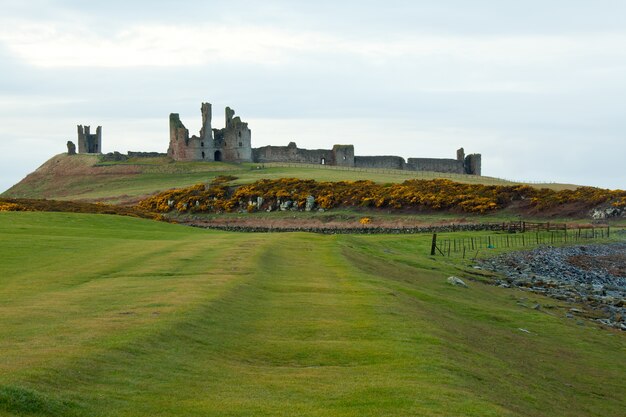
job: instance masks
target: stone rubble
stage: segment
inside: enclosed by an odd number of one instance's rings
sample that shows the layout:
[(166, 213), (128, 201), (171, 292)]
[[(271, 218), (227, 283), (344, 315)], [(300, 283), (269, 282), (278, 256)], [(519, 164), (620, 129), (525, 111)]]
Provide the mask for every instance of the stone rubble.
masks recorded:
[[(540, 294), (571, 303), (580, 303), (593, 312), (590, 317), (605, 325), (626, 331), (626, 274), (618, 271), (626, 271), (626, 243), (614, 243), (554, 248), (549, 246), (542, 247), (526, 252), (514, 252), (481, 261), (480, 267), (502, 274), (505, 278), (496, 281), (496, 285), (507, 288), (514, 287)], [(572, 263), (571, 259), (589, 259), (610, 258), (612, 263), (610, 270), (618, 272), (620, 276), (613, 275), (604, 267), (583, 268)], [(571, 318), (585, 316), (585, 311), (572, 307), (566, 315)]]

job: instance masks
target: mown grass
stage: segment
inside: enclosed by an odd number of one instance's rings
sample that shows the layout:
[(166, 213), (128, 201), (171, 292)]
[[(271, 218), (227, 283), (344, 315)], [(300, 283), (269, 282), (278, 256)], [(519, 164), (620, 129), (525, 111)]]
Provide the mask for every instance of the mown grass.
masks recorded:
[[(84, 214), (23, 212), (0, 214), (0, 415), (65, 416), (179, 416), (200, 415), (332, 416), (399, 415), (446, 416), (621, 416), (626, 405), (626, 340), (623, 334), (568, 320), (553, 300), (470, 281), (474, 272), (455, 260), (427, 257), (431, 236), (325, 236), (300, 233), (278, 234), (239, 234), (207, 231), (131, 218)], [(452, 287), (445, 282), (452, 273), (469, 281), (470, 289)], [(558, 308), (540, 311), (523, 306), (548, 302)]]

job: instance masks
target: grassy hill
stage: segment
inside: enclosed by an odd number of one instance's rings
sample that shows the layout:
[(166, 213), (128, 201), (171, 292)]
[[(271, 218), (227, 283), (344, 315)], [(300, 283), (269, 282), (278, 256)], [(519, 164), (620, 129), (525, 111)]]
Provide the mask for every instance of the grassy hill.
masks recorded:
[[(98, 155), (81, 155), (69, 156), (61, 154), (52, 158), (20, 182), (2, 194), (3, 197), (20, 198), (39, 198), (69, 200), (98, 201), (113, 203), (133, 203), (142, 198), (160, 191), (187, 186), (202, 182), (209, 182), (218, 175), (232, 175), (239, 178), (232, 184), (241, 184), (250, 183), (262, 178), (272, 179), (290, 177), (323, 181), (358, 180), (370, 180), (382, 183), (400, 182), (413, 178), (425, 179), (442, 178), (449, 178), (459, 182), (491, 184), (512, 184), (507, 181), (495, 178), (454, 174), (392, 170), (345, 168), (316, 165), (294, 164), (290, 166), (275, 164), (240, 164), (193, 162), (173, 162), (166, 158), (140, 158), (122, 162), (112, 162), (100, 163)], [(574, 186), (561, 184), (550, 184), (545, 186), (556, 188), (574, 188)]]
[[(0, 416), (250, 416), (380, 416), (622, 416), (626, 405), (626, 340), (623, 334), (566, 319), (558, 301), (468, 280), (476, 274), (457, 260), (428, 258), (429, 236), (326, 236), (307, 234), (238, 234), (208, 231), (132, 218), (83, 214), (14, 212), (0, 214)], [(196, 181), (203, 173), (185, 174), (130, 174), (126, 190), (150, 190), (150, 176), (166, 175)], [(468, 289), (447, 285), (446, 278), (453, 273), (469, 281)], [(533, 310), (533, 303), (552, 304), (553, 309)]]

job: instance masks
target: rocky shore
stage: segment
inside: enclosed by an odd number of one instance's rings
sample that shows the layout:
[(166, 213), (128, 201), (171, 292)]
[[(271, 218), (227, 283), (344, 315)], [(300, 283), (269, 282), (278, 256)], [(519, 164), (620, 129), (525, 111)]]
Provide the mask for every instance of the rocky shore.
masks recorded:
[(504, 287), (515, 287), (529, 291), (543, 294), (556, 299), (572, 303), (581, 303), (585, 309), (571, 308), (567, 314), (568, 318), (585, 317), (597, 321), (605, 325), (626, 331), (626, 242), (564, 247), (542, 247), (526, 252), (514, 252), (481, 261), (480, 268), (500, 273), (504, 278), (496, 281), (497, 285)]

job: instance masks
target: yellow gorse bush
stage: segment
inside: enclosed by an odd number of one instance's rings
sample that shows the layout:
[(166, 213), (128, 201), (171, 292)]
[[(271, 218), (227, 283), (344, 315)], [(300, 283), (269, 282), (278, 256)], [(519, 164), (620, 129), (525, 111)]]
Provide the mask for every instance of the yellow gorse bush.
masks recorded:
[[(230, 187), (223, 181), (214, 182), (207, 186), (200, 184), (185, 188), (172, 190), (159, 194), (142, 201), (138, 206), (145, 210), (159, 212), (177, 211), (182, 212), (227, 212), (239, 210), (251, 212), (262, 209), (275, 208), (282, 202), (291, 201), (296, 208), (304, 209), (308, 196), (314, 196), (317, 207), (328, 209), (339, 207), (368, 207), (390, 209), (456, 210), (471, 213), (484, 213), (507, 207), (513, 202), (527, 200), (529, 205), (538, 209), (544, 209), (568, 203), (581, 203), (590, 207), (605, 203), (611, 203), (617, 207), (626, 206), (626, 191), (617, 190), (613, 191), (590, 187), (581, 187), (574, 190), (555, 191), (548, 189), (539, 189), (524, 185), (505, 186), (457, 183), (446, 179), (422, 180), (410, 180), (397, 184), (378, 184), (368, 180), (354, 181), (322, 182), (292, 178), (265, 179), (236, 187)], [(263, 202), (260, 207), (255, 203), (259, 197)]]
[(19, 204), (8, 202), (0, 202), (0, 212), (17, 211), (25, 211), (28, 209), (27, 208)]

